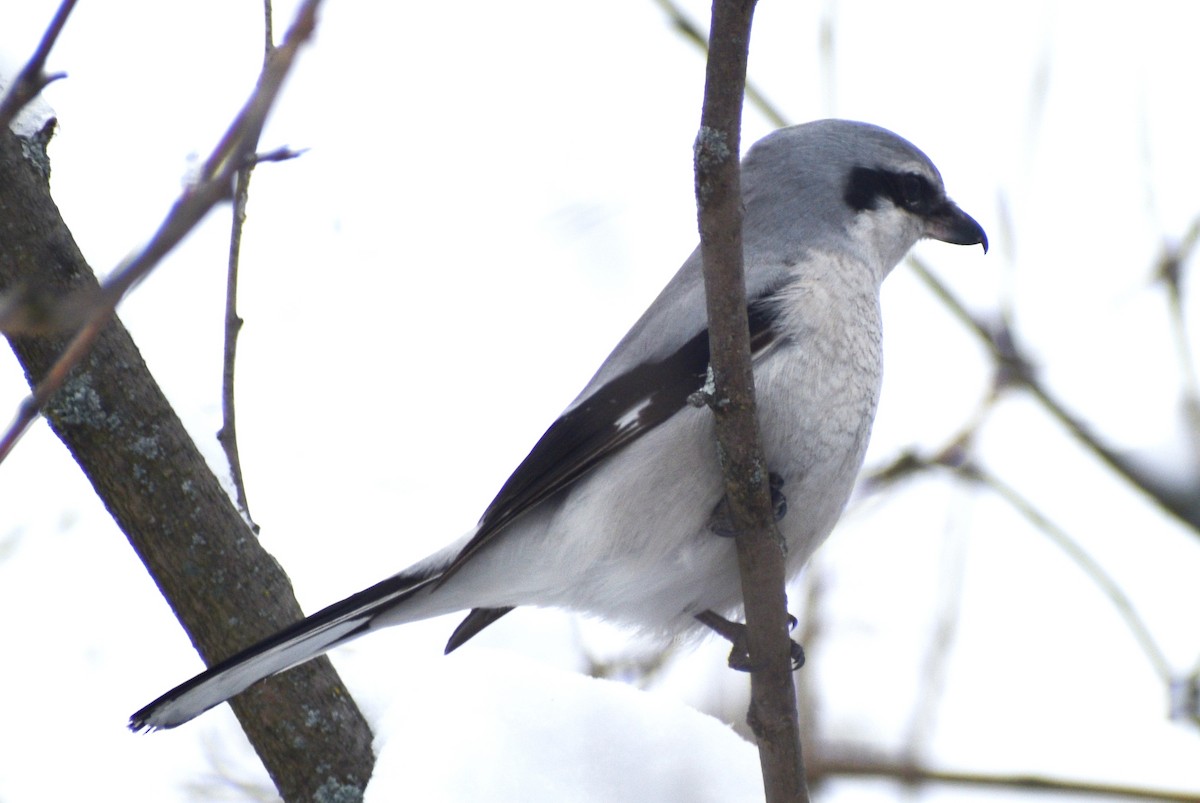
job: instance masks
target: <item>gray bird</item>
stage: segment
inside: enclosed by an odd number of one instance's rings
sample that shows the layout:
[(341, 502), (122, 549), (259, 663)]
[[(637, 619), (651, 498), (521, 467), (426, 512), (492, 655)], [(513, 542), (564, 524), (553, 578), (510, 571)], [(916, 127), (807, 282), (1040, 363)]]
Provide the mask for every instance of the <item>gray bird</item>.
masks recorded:
[[(163, 695), (131, 717), (130, 728), (166, 729), (182, 724), (263, 679), (375, 629), (469, 609), (445, 647), (450, 652), (517, 605), (552, 606), (583, 612), (666, 636), (724, 621), (742, 605), (735, 547), (727, 522), (711, 412), (688, 402), (705, 381), (709, 352), (701, 258), (697, 249), (502, 487), (473, 531), (428, 558), (251, 646)], [(880, 283), (918, 240), (926, 237), (961, 245), (988, 244), (982, 227), (947, 198), (938, 170), (919, 149), (887, 130), (863, 123), (827, 120), (777, 130), (754, 145), (743, 160), (744, 256), (759, 420), (780, 530), (787, 543), (787, 574), (793, 578), (833, 528), (851, 492), (867, 448), (881, 383)]]

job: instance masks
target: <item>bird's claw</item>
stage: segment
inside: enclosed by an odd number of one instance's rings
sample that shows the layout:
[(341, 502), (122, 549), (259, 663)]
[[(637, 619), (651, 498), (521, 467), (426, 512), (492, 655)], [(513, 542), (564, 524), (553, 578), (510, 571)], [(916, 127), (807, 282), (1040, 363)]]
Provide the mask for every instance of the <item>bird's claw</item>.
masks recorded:
[[(761, 668), (761, 664), (757, 664), (751, 661), (747, 638), (747, 627), (742, 623), (734, 622), (710, 611), (704, 611), (695, 618), (731, 642), (732, 646), (727, 662), (728, 666), (736, 671), (751, 672)], [(798, 642), (790, 641), (790, 654), (792, 670), (797, 671), (805, 664), (806, 658), (803, 648)], [(797, 620), (789, 614), (789, 629), (794, 628)]]
[[(738, 534), (733, 524), (727, 496), (723, 496), (714, 508), (709, 518), (708, 525), (709, 530), (721, 537), (734, 537)], [(784, 481), (779, 474), (772, 472), (768, 475), (771, 503), (776, 524), (782, 520), (787, 512), (787, 498), (782, 492)]]

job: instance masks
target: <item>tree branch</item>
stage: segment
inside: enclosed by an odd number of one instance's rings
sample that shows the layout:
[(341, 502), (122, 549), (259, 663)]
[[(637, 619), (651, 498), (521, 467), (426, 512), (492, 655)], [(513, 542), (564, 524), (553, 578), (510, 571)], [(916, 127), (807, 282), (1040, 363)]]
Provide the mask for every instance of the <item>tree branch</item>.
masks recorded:
[(908, 262), (918, 276), (957, 319), (981, 340), (992, 356), (998, 371), (998, 385), (1023, 388), (1083, 446), (1118, 475), (1147, 495), (1154, 503), (1194, 531), (1200, 534), (1200, 496), (1193, 484), (1183, 488), (1180, 483), (1155, 474), (1107, 444), (1083, 421), (1067, 408), (1038, 377), (1032, 361), (1025, 353), (1007, 320), (989, 325), (975, 318), (949, 288), (934, 275), (922, 261), (910, 255)]
[(222, 425), (216, 436), (225, 454), (229, 467), (237, 506), (256, 535), (260, 531), (250, 514), (237, 441), (235, 391), (235, 370), (237, 341), (243, 322), (238, 314), (236, 305), (241, 238), (245, 220), (245, 210), (248, 199), (248, 189), (253, 167), (248, 166), (236, 174), (226, 284), (222, 376)]
[(1059, 793), (1066, 795), (1085, 795), (1090, 799), (1173, 801), (1180, 803), (1194, 803), (1197, 799), (1196, 792), (1173, 791), (1134, 786), (1067, 780), (1035, 775), (997, 774), (932, 769), (913, 764), (880, 759), (865, 759), (847, 756), (824, 758), (818, 756), (813, 768), (813, 776), (822, 780), (850, 777), (870, 777), (900, 780), (912, 786), (952, 785), (998, 789), (1004, 788), (1029, 792)]
[[(253, 531), (257, 534), (260, 530), (250, 513), (237, 440), (235, 388), (237, 340), (244, 322), (237, 312), (237, 294), (240, 251), (248, 201), (249, 187), (255, 164), (249, 164), (236, 173), (233, 194), (229, 255), (227, 269), (224, 327), (224, 347), (222, 371), (222, 425), (217, 434), (217, 439), (225, 454), (229, 467), (237, 505)], [(264, 50), (263, 71), (268, 69), (274, 49), (272, 5), (271, 0), (264, 0)]]
[(768, 487), (768, 472), (761, 450), (754, 394), (741, 237), (740, 126), (754, 1), (714, 0), (701, 127), (695, 145), (696, 192), (708, 311), (713, 392), (710, 402), (716, 419), (718, 454), (725, 476), (726, 492), (735, 532), (747, 627), (747, 644), (752, 666), (749, 725), (757, 736), (767, 801), (808, 800), (800, 748), (786, 602), (783, 544), (775, 525)]
[[(694, 45), (707, 55), (708, 49), (708, 40), (703, 31), (673, 0), (655, 0), (667, 16), (670, 22), (684, 39)], [(745, 82), (745, 99), (776, 127), (785, 127), (789, 124), (784, 115), (755, 83), (747, 78)]]
[(301, 6), (283, 44), (272, 53), (252, 95), (205, 163), (196, 182), (184, 191), (147, 245), (122, 263), (102, 285), (85, 324), (63, 349), (60, 357), (45, 374), (21, 407), (13, 423), (0, 441), (0, 462), (6, 457), (52, 395), (62, 388), (72, 370), (90, 350), (124, 295), (153, 270), (168, 253), (219, 203), (229, 197), (237, 171), (254, 162), (254, 149), (268, 114), (301, 47), (311, 36), (316, 24), (315, 13), (320, 0), (309, 0)]
[(948, 469), (954, 478), (987, 488), (1003, 500), (1066, 554), (1110, 602), (1166, 687), (1176, 680), (1167, 657), (1155, 639), (1148, 625), (1137, 612), (1135, 605), (1105, 568), (1073, 538), (1013, 487), (972, 460), (965, 452), (962, 443), (954, 441), (928, 458), (910, 451), (903, 454), (891, 463), (868, 474), (863, 481), (864, 491), (873, 492), (896, 484), (921, 472)]
[[(285, 574), (254, 538), (151, 376), (130, 336), (109, 311), (94, 328), (92, 349), (81, 352), (73, 370), (64, 371), (61, 390), (47, 396), (45, 415), (139, 555), (207, 663), (223, 658), (302, 617)], [(374, 765), (370, 730), (327, 659), (319, 659), (261, 684), (234, 700), (233, 709), (285, 800), (347, 799), (364, 789)], [(25, 156), (30, 143), (0, 128), (0, 288), (7, 289), (23, 284), (50, 287), (67, 296), (74, 292), (97, 293), (101, 290), (50, 196), (46, 175)], [(8, 336), (32, 386), (61, 361), (64, 337)], [(225, 173), (219, 166), (205, 175), (210, 182)], [(304, 6), (310, 31), (314, 1)], [(192, 195), (176, 205), (191, 209)], [(161, 229), (151, 250), (162, 248)], [(122, 273), (130, 287), (137, 274)], [(236, 148), (224, 162), (237, 163)]]
[(66, 77), (65, 73), (46, 74), (45, 64), (51, 50), (75, 5), (78, 0), (63, 0), (30, 60), (15, 78), (0, 103), (0, 129), (7, 129), (10, 123), (20, 114), (21, 110), (52, 82)]

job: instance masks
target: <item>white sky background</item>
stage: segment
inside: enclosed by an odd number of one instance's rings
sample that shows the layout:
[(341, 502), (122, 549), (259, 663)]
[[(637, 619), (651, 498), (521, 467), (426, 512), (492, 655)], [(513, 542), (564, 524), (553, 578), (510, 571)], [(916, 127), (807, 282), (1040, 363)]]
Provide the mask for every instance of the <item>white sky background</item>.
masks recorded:
[[(301, 159), (256, 171), (243, 256), (238, 394), (242, 455), (253, 514), (310, 612), (381, 578), (469, 528), (513, 468), (696, 243), (690, 148), (699, 119), (704, 63), (651, 2), (395, 4), (395, 9), (328, 0), (315, 45), (305, 52), (261, 144), (311, 149)], [(1055, 390), (1117, 444), (1188, 472), (1166, 307), (1149, 271), (1165, 237), (1178, 237), (1200, 211), (1195, 98), (1197, 12), (1185, 3), (1144, 3), (1120, 12), (1093, 4), (797, 3), (768, 0), (757, 11), (750, 76), (796, 122), (834, 114), (879, 123), (910, 139), (935, 160), (953, 197), (989, 230), (993, 253), (927, 242), (917, 251), (978, 311), (1010, 293), (1019, 330)], [(993, 496), (930, 478), (855, 507), (813, 566), (822, 583), (822, 634), (801, 677), (816, 688), (822, 732), (841, 743), (896, 754), (908, 738), (946, 568), (963, 571), (957, 629), (934, 727), (917, 751), (930, 764), (955, 770), (1029, 773), (1200, 790), (1197, 729), (1166, 721), (1166, 692), (1105, 598), (1055, 547)], [(262, 783), (226, 706), (175, 732), (135, 738), (123, 729), (129, 713), (202, 667), (148, 577), (61, 445), (40, 422), (0, 470), (0, 756), (0, 801), (88, 799), (183, 800), (217, 768)], [(51, 146), (54, 196), (92, 267), (106, 273), (160, 223), (196, 156), (206, 155), (252, 88), (262, 55), (256, 3), (81, 2), (49, 62), (71, 75), (45, 92), (61, 126)], [(545, 745), (519, 728), (544, 715), (539, 690), (575, 688), (560, 672), (581, 668), (580, 647), (609, 658), (630, 646), (607, 629), (552, 613), (519, 611), (448, 659), (440, 653), (453, 621), (422, 623), (357, 642), (332, 657), (370, 717), (384, 717), (417, 781), (433, 783), (449, 751), (478, 773), (508, 744)], [(1196, 538), (1112, 479), (1028, 402), (1014, 395), (983, 428), (978, 456), (1089, 549), (1122, 584), (1181, 676), (1196, 666), (1200, 551)], [(219, 472), (219, 391), (227, 209), (187, 241), (120, 309), (157, 379)], [(886, 285), (887, 381), (868, 464), (884, 462), (909, 445), (938, 447), (967, 422), (989, 386), (988, 368), (974, 342), (902, 267)], [(740, 680), (723, 668), (725, 648), (711, 642), (675, 655), (652, 705), (672, 699), (741, 716)], [(0, 57), (9, 73), (31, 53), (57, 3), (25, 0), (0, 11)], [(624, 752), (616, 707), (603, 735), (615, 768), (646, 750), (637, 725)], [(0, 406), (14, 410), (27, 390), (15, 359), (0, 354)], [(890, 785), (837, 784), (826, 800), (896, 800)], [(818, 57), (820, 19), (833, 22), (833, 68)], [(495, 707), (517, 699), (530, 714), (507, 730)], [(483, 722), (495, 741), (439, 742)], [(750, 109), (742, 140), (748, 145), (772, 127)], [(555, 693), (551, 706), (584, 712), (587, 704)], [(694, 19), (708, 20), (704, 3), (689, 3)], [(965, 799), (956, 789), (921, 799)], [(279, 36), (291, 14), (277, 7)]]

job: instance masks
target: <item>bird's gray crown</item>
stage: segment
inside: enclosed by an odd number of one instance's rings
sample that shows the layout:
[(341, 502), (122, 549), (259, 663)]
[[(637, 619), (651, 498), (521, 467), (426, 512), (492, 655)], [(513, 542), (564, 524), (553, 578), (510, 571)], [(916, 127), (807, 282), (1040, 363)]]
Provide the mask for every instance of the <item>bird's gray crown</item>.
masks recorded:
[[(944, 193), (940, 174), (925, 154), (906, 140), (885, 129), (867, 123), (828, 119), (780, 129), (763, 138), (750, 148), (743, 162), (743, 188), (747, 209), (753, 213), (764, 212), (772, 207), (794, 211), (803, 207), (809, 217), (817, 209), (843, 220), (855, 211), (874, 207), (881, 196), (893, 201), (908, 189), (940, 196)], [(893, 176), (897, 183), (909, 176), (908, 186), (885, 186), (882, 176)], [(913, 187), (912, 180), (922, 181), (924, 188)], [(877, 177), (873, 183), (868, 175)]]
[[(815, 186), (840, 186), (855, 167), (921, 176), (939, 190), (943, 189), (941, 176), (927, 156), (908, 141), (883, 128), (865, 123), (834, 119), (827, 119), (780, 129), (759, 140), (747, 153), (743, 166), (747, 179), (744, 186), (753, 187), (795, 180)], [(770, 175), (754, 176), (765, 171)]]

